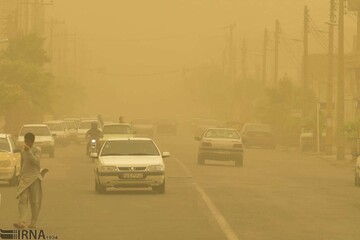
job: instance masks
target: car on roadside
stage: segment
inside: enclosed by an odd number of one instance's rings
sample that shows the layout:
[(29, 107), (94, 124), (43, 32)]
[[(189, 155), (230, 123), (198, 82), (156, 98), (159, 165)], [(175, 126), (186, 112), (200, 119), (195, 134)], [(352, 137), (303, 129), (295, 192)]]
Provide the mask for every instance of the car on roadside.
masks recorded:
[(68, 144), (69, 138), (68, 140), (69, 136), (68, 130), (66, 126), (66, 121), (55, 120), (51, 121), (44, 122), (49, 128), (51, 132), (51, 133), (55, 135), (55, 143), (56, 145), (60, 145), (60, 144), (64, 146)]
[(246, 148), (255, 147), (260, 147), (273, 149), (276, 148), (276, 142), (274, 134), (271, 129), (270, 125), (265, 124), (247, 123), (242, 127), (241, 136), (243, 139), (244, 144)]
[(17, 145), (20, 149), (23, 146), (24, 142), (24, 135), (29, 132), (33, 133), (35, 136), (35, 144), (39, 147), (41, 148), (42, 154), (48, 154), (51, 158), (55, 156), (55, 142), (54, 137), (56, 137), (56, 135), (51, 133), (50, 129), (49, 128), (46, 124), (26, 124), (24, 125), (23, 125), (18, 135), (17, 141)]
[(243, 156), (244, 154), (242, 140), (240, 135), (235, 129), (225, 128), (208, 128), (201, 137), (195, 137), (195, 140), (200, 141), (198, 149), (198, 156), (197, 163), (200, 165), (204, 165), (206, 160), (230, 161), (234, 161), (236, 166), (243, 167)]
[(131, 124), (136, 132), (137, 136), (149, 137), (153, 137), (155, 132), (154, 125), (152, 121), (148, 119), (135, 119), (133, 120), (132, 120)]
[(0, 180), (4, 181), (8, 181), (10, 186), (15, 186), (17, 185), (21, 167), (21, 149), (17, 148), (13, 139), (10, 134), (0, 134)]
[(163, 159), (170, 156), (170, 153), (166, 152), (161, 154), (159, 149), (153, 140), (148, 138), (116, 138), (105, 141), (99, 152), (98, 158), (96, 159), (95, 176), (95, 190), (99, 193), (105, 193), (109, 187), (120, 188), (144, 188), (151, 187), (153, 191), (160, 193), (165, 193), (165, 165)]

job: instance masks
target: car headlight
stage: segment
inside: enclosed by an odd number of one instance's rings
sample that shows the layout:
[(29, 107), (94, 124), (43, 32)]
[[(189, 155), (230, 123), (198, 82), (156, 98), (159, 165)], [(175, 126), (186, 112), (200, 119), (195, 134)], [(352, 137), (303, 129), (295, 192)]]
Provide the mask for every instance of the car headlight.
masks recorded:
[(117, 167), (113, 166), (102, 166), (100, 169), (101, 172), (113, 172), (118, 170)]
[(165, 166), (163, 165), (156, 165), (152, 166), (148, 166), (147, 169), (149, 171), (164, 171), (165, 170)]

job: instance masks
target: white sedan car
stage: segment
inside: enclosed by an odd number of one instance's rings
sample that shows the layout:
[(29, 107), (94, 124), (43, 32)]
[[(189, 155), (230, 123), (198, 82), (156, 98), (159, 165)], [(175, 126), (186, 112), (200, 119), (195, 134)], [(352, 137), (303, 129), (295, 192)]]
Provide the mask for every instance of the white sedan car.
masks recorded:
[(0, 180), (10, 181), (9, 182), (10, 185), (14, 186), (17, 184), (19, 173), (20, 175), (21, 150), (17, 149), (15, 144), (11, 136), (7, 134), (0, 134)]
[(156, 145), (154, 141), (148, 138), (114, 138), (106, 141), (103, 145), (96, 160), (95, 175), (95, 190), (99, 193), (105, 193), (108, 187), (123, 188), (144, 188), (151, 187), (154, 192), (165, 193), (165, 166), (163, 158), (171, 156), (168, 152), (160, 153), (159, 149)]

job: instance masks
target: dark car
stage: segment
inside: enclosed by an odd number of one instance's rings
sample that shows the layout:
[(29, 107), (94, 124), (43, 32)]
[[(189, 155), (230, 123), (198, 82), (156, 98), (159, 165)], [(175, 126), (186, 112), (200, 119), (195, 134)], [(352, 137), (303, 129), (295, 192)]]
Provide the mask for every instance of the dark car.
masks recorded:
[(276, 145), (275, 137), (272, 131), (270, 126), (265, 124), (245, 124), (242, 129), (241, 134), (245, 146), (249, 148), (250, 147), (261, 147), (275, 149)]
[(177, 123), (175, 120), (169, 119), (160, 119), (156, 124), (156, 133), (162, 135), (177, 135)]

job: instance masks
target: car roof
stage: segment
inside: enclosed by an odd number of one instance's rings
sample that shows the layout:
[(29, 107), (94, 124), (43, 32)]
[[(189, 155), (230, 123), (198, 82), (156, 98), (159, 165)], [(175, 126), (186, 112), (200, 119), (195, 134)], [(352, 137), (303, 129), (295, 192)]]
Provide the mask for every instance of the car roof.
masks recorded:
[(23, 127), (49, 127), (45, 124), (24, 124)]

